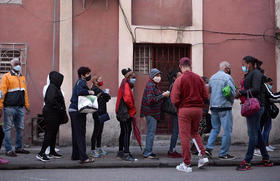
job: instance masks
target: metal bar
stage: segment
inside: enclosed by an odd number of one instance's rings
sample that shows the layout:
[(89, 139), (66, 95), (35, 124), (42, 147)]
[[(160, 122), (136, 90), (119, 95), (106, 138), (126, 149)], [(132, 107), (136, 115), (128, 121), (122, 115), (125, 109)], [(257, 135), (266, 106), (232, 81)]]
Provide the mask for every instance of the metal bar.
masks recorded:
[(53, 25), (53, 45), (52, 60), (52, 69), (54, 72), (55, 68), (55, 57), (56, 41), (56, 8), (57, 0), (54, 0), (54, 10)]

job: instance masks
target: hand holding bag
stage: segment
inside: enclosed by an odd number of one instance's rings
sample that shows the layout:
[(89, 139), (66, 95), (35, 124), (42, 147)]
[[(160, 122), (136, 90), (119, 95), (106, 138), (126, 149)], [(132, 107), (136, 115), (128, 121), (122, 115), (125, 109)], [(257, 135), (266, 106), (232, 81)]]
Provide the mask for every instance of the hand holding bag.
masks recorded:
[(89, 95), (87, 96), (79, 96), (78, 99), (78, 109), (80, 113), (93, 113), (97, 111), (98, 109), (98, 105), (97, 96)]
[(260, 110), (260, 105), (258, 99), (253, 97), (251, 93), (251, 91), (247, 91), (247, 98), (243, 104), (241, 106), (241, 115), (245, 117), (249, 117), (254, 114)]

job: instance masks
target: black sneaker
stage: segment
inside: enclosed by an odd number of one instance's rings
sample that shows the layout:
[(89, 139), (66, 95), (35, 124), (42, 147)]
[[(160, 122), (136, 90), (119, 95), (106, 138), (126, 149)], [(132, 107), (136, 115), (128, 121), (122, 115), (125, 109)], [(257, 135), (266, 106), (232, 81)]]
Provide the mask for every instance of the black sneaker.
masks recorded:
[(49, 158), (56, 158), (57, 159), (62, 158), (62, 155), (57, 153), (56, 151), (55, 153), (51, 154), (49, 154)]
[(18, 155), (13, 151), (8, 151), (10, 152), (6, 152), (5, 155), (11, 157), (16, 157)]
[(207, 157), (212, 158), (212, 150), (206, 148), (205, 153)]
[(133, 162), (138, 160), (136, 159), (129, 153), (124, 153), (122, 159), (122, 160), (126, 161), (130, 161)]
[(237, 157), (227, 154), (223, 156), (219, 156), (219, 159), (222, 160), (233, 160)]
[(46, 162), (50, 161), (50, 160), (45, 153), (41, 154), (37, 154), (36, 157), (36, 158), (41, 161)]
[(121, 159), (123, 158), (124, 154), (124, 152), (122, 151), (118, 151), (117, 156), (116, 154), (116, 159), (122, 160)]
[(18, 149), (20, 150), (16, 150), (15, 153), (24, 154), (29, 154), (30, 152), (26, 150), (22, 149)]
[(152, 152), (152, 154), (148, 156), (144, 156), (144, 158), (149, 159), (158, 159), (160, 158), (155, 155), (157, 154), (153, 154)]

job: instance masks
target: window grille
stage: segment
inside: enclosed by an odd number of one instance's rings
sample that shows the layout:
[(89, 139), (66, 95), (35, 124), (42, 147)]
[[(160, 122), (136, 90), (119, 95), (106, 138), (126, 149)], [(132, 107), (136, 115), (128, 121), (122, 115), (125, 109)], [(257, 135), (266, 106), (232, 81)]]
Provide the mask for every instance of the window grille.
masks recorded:
[(22, 0), (0, 0), (0, 4), (22, 4)]

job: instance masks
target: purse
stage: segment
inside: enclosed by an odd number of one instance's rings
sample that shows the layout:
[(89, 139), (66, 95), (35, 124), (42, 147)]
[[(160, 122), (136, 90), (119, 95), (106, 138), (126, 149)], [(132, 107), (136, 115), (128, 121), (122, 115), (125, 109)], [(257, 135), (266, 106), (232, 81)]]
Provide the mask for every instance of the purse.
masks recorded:
[(118, 109), (116, 115), (117, 120), (120, 121), (127, 121), (130, 117), (130, 115), (129, 115), (127, 106), (124, 101), (122, 97), (120, 100), (120, 101)]
[(241, 106), (241, 115), (245, 117), (249, 117), (254, 114), (260, 110), (260, 105), (258, 99), (253, 97), (251, 91), (247, 91), (247, 98), (243, 104)]
[(273, 103), (271, 104), (270, 105), (270, 115), (272, 119), (275, 119), (277, 116), (279, 112), (279, 108)]
[(78, 99), (78, 111), (81, 113), (93, 113), (97, 111), (98, 109), (98, 105), (97, 96), (89, 95), (87, 96), (79, 96)]
[(110, 118), (110, 117), (108, 113), (104, 113), (106, 114), (98, 115), (98, 116), (100, 123), (103, 123), (111, 119)]

